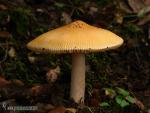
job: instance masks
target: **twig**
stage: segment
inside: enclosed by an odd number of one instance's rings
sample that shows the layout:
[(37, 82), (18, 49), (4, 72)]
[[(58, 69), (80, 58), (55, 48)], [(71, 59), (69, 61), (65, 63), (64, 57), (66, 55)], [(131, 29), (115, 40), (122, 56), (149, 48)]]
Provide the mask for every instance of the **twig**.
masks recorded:
[(136, 51), (140, 48), (136, 47), (135, 49), (135, 53), (137, 60), (138, 65), (140, 65), (141, 64), (140, 59), (139, 53)]

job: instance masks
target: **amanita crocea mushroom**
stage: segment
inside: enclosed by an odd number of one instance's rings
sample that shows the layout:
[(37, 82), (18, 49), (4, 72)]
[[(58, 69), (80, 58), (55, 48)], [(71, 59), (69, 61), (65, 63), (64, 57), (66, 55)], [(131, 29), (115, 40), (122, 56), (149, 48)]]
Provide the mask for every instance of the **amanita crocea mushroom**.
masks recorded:
[(47, 32), (41, 35), (27, 44), (27, 47), (32, 50), (35, 51), (51, 53), (68, 53), (72, 54), (72, 69), (71, 82), (71, 86), (70, 97), (77, 103), (84, 103), (85, 83), (85, 53), (95, 52), (99, 52), (107, 50), (116, 48), (122, 45), (123, 41), (123, 39), (118, 36), (110, 31), (92, 26), (82, 21), (79, 20), (58, 28)]

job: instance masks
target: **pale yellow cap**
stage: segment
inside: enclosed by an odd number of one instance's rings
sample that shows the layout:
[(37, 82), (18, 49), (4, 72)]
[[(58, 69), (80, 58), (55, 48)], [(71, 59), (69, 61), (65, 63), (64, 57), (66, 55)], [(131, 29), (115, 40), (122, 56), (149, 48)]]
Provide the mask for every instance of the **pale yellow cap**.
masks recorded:
[(87, 53), (92, 52), (103, 51), (116, 48), (123, 44), (123, 39), (118, 36), (110, 31), (100, 28), (99, 28), (89, 25), (82, 21), (79, 20), (58, 28), (45, 33), (36, 38), (27, 44), (27, 47), (32, 50), (37, 51), (43, 52), (60, 53)]

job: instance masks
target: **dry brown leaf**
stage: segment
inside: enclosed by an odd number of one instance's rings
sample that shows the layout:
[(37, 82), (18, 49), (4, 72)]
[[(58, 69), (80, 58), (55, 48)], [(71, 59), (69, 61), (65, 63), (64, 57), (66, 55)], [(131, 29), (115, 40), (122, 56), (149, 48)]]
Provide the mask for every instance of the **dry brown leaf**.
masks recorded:
[(57, 80), (60, 73), (60, 67), (58, 66), (54, 69), (50, 69), (46, 74), (46, 78), (49, 83), (52, 83), (56, 81)]
[(1, 88), (11, 83), (9, 82), (11, 81), (8, 81), (5, 79), (1, 77), (0, 78), (0, 88)]
[(30, 63), (35, 63), (37, 59), (35, 58), (37, 57), (32, 56), (28, 56), (28, 59)]
[(67, 24), (71, 23), (72, 19), (71, 19), (70, 15), (65, 12), (63, 12), (62, 15), (62, 21), (66, 22), (64, 23)]
[(66, 108), (63, 106), (59, 106), (61, 107), (56, 107), (56, 108), (48, 112), (49, 113), (65, 113), (66, 112)]
[(91, 7), (90, 6), (89, 11), (88, 13), (92, 15), (94, 15), (97, 11), (98, 13), (98, 8), (96, 7)]
[(78, 111), (74, 108), (66, 108), (66, 112), (69, 113), (67, 112), (72, 113), (76, 113)]
[(15, 58), (16, 56), (16, 52), (14, 48), (12, 47), (11, 47), (8, 52), (9, 57), (11, 58)]
[(126, 12), (128, 13), (132, 13), (132, 12), (128, 5), (123, 1), (119, 1), (119, 5), (120, 9), (121, 9)]
[[(120, 0), (120, 8), (121, 8), (128, 13), (135, 13), (136, 13), (139, 18), (139, 20), (137, 24), (139, 25), (143, 25), (150, 21), (150, 13), (149, 15), (150, 11), (150, 0), (128, 0), (128, 5), (131, 7), (127, 7), (127, 4), (125, 2), (121, 2)], [(132, 11), (130, 12), (130, 9), (132, 9)]]
[(12, 36), (9, 32), (5, 31), (0, 31), (0, 38), (7, 38), (5, 39), (10, 38), (12, 37)]
[(36, 96), (37, 95), (41, 92), (42, 88), (40, 85), (35, 85), (37, 86), (33, 86), (30, 91), (31, 91), (32, 95)]
[(145, 106), (144, 105), (140, 100), (136, 99), (135, 100), (135, 104), (142, 110), (144, 110)]
[(34, 85), (31, 89), (30, 87), (30, 94), (34, 96), (35, 96), (45, 95), (46, 93), (46, 95), (51, 94), (52, 90), (52, 88), (51, 84), (46, 84), (40, 85), (42, 84), (38, 84)]
[(150, 20), (150, 6), (148, 6), (140, 10), (138, 14), (137, 13), (138, 17), (143, 17), (143, 18), (139, 20), (138, 25), (143, 25), (149, 22)]
[(150, 21), (150, 14), (144, 18), (137, 23), (139, 25), (143, 25)]
[(144, 0), (145, 5), (146, 5), (150, 6), (150, 0)]
[(150, 6), (148, 6), (142, 9), (138, 12), (138, 16), (141, 17), (148, 15), (150, 11)]
[(115, 15), (115, 19), (118, 24), (122, 24), (123, 22), (123, 16), (121, 14), (117, 13)]
[(44, 109), (48, 111), (54, 109), (54, 106), (50, 104), (48, 104), (44, 106)]
[(23, 81), (17, 79), (13, 79), (12, 81), (11, 79), (11, 83), (17, 86), (24, 86), (24, 85)]
[(8, 9), (5, 5), (1, 4), (0, 5), (0, 10), (7, 10)]
[(139, 11), (145, 7), (145, 5), (142, 0), (128, 0), (128, 3), (129, 5), (132, 9), (134, 13), (138, 13)]

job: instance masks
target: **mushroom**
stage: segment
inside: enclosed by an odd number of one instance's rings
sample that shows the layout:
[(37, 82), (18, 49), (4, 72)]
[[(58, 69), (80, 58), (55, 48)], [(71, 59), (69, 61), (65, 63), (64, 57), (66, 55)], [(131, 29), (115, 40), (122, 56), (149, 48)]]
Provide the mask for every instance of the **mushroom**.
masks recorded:
[(98, 52), (105, 51), (110, 49), (114, 49), (122, 45), (123, 41), (123, 39), (118, 36), (110, 31), (100, 28), (99, 28), (89, 25), (82, 21), (78, 20), (76, 21), (71, 23), (47, 32), (41, 35), (27, 44), (27, 48), (28, 48), (34, 51), (44, 52), (51, 53), (68, 53), (72, 54), (72, 69), (71, 82), (71, 86), (70, 97), (77, 103), (84, 103), (85, 83), (85, 53)]

